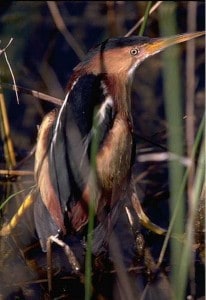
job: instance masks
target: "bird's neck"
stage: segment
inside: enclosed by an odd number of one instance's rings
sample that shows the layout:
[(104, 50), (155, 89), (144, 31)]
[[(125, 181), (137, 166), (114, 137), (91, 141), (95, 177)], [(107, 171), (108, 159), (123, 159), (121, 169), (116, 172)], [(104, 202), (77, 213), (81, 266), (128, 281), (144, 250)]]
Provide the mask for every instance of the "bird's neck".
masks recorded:
[(115, 75), (111, 74), (113, 75), (106, 75), (105, 81), (108, 88), (109, 93), (113, 99), (116, 107), (117, 112), (124, 117), (131, 119), (131, 84), (126, 79), (123, 75), (119, 74), (119, 76)]
[(106, 87), (107, 91), (107, 92), (111, 97), (113, 99), (116, 111), (122, 117), (128, 119), (132, 124), (131, 109), (131, 78), (129, 78), (123, 74), (121, 73), (117, 74), (113, 74), (97, 73), (93, 70), (90, 70), (82, 68), (80, 69), (76, 69), (76, 71), (73, 75), (69, 83), (68, 88), (69, 90), (72, 89), (75, 84), (76, 81), (82, 76), (91, 74), (96, 75), (96, 76), (101, 75)]

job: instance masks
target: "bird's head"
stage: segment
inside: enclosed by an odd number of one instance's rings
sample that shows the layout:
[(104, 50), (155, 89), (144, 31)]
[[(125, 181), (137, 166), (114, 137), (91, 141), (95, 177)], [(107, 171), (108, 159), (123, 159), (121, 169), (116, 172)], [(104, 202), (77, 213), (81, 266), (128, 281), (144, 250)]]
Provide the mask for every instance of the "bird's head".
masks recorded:
[(104, 73), (113, 75), (122, 76), (122, 74), (125, 78), (131, 78), (135, 70), (139, 65), (142, 62), (147, 58), (163, 50), (168, 47), (200, 36), (206, 33), (204, 32), (197, 32), (193, 33), (187, 33), (173, 36), (165, 38), (153, 38), (133, 36), (129, 37), (112, 38), (108, 39), (94, 48), (90, 50), (83, 61), (76, 68), (76, 70), (83, 69), (87, 72), (97, 74)]

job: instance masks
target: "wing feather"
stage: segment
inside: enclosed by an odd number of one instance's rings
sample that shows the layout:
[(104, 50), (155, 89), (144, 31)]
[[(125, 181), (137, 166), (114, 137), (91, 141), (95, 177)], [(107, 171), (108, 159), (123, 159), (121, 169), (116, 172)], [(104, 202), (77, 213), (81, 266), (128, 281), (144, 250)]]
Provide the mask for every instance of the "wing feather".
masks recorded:
[[(95, 135), (98, 134), (99, 148), (101, 147), (108, 132), (112, 127), (115, 114), (114, 105), (112, 97), (107, 93), (102, 76), (98, 76), (91, 74), (80, 77), (71, 88), (71, 91), (67, 95), (63, 105), (59, 112), (52, 115), (50, 121), (46, 116), (42, 124), (37, 145), (36, 162), (36, 175), (41, 197), (41, 200), (47, 209), (41, 210), (50, 224), (50, 230), (41, 229), (41, 225), (36, 226), (41, 240), (48, 238), (49, 233), (57, 230), (58, 228), (64, 231), (64, 220), (67, 209), (71, 220), (74, 219), (71, 214), (77, 206), (82, 210), (80, 214), (85, 223), (87, 216), (87, 210), (83, 209), (84, 205), (81, 204), (81, 195), (88, 194), (83, 191), (88, 190), (88, 182), (91, 173), (90, 162), (90, 146)], [(81, 228), (81, 220), (77, 221), (73, 220)], [(38, 207), (43, 207), (38, 201)], [(94, 119), (96, 124), (92, 124)], [(36, 220), (38, 218), (36, 213)]]

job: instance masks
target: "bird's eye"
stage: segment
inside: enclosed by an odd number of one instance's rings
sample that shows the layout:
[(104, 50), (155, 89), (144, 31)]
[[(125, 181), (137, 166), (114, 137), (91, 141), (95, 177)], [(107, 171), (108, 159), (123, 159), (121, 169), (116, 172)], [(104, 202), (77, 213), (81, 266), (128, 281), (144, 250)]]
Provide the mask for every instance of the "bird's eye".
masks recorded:
[(130, 54), (133, 56), (137, 55), (139, 53), (139, 49), (138, 48), (134, 48), (130, 50)]

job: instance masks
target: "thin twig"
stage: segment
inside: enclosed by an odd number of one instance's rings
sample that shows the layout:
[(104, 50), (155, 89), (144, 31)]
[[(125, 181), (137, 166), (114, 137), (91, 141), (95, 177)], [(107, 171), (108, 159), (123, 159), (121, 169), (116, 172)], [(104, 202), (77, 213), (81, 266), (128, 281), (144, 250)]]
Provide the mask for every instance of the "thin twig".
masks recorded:
[(52, 242), (54, 242), (61, 247), (62, 247), (67, 257), (69, 262), (72, 267), (72, 268), (75, 273), (79, 273), (80, 269), (80, 265), (76, 257), (70, 247), (60, 239), (55, 236), (50, 236), (49, 239)]
[(41, 100), (47, 101), (51, 103), (55, 104), (59, 106), (61, 106), (63, 102), (63, 100), (37, 91), (29, 89), (19, 86), (16, 85), (16, 87), (14, 85), (6, 83), (2, 83), (1, 81), (0, 86), (0, 88), (13, 90), (17, 89), (18, 92), (27, 94), (32, 96)]
[(137, 160), (140, 162), (155, 161), (177, 161), (181, 164), (187, 167), (191, 166), (192, 162), (190, 158), (178, 155), (174, 153), (168, 152), (161, 152), (157, 153), (148, 153), (142, 154), (137, 156)]
[(5, 48), (1, 49), (0, 50), (0, 56), (3, 53), (7, 64), (9, 68), (12, 78), (14, 84), (14, 88), (16, 95), (18, 105), (19, 103), (19, 99), (16, 87), (16, 83), (14, 75), (9, 61), (6, 53), (6, 50), (9, 46), (13, 40), (13, 38), (11, 38), (9, 42), (6, 46)]
[(14, 85), (15, 94), (16, 94), (17, 101), (18, 105), (20, 101), (19, 100), (19, 99), (16, 86), (16, 82), (12, 69), (6, 53), (7, 52), (4, 52), (4, 56), (10, 71)]
[(35, 153), (36, 149), (36, 145), (34, 145), (27, 155), (17, 163), (16, 162), (15, 169), (16, 170), (20, 169), (21, 166), (25, 164), (24, 163), (28, 161)]
[(144, 212), (140, 203), (140, 201), (137, 195), (137, 193), (133, 193), (131, 199), (132, 204), (135, 212), (137, 215), (139, 219), (141, 224), (146, 228), (155, 233), (159, 235), (165, 235), (167, 231), (167, 230), (164, 229), (150, 221), (150, 220)]
[(0, 55), (6, 51), (6, 50), (10, 45), (13, 40), (13, 38), (10, 38), (10, 40), (6, 46), (2, 49), (0, 49)]
[(21, 170), (0, 170), (0, 175), (11, 176), (25, 176), (32, 175), (33, 177), (34, 173), (33, 171)]
[(68, 30), (61, 15), (60, 14), (58, 7), (55, 1), (47, 1), (47, 4), (49, 8), (51, 14), (53, 18), (55, 24), (58, 29), (62, 34), (67, 42), (74, 51), (81, 61), (83, 59), (84, 55), (84, 53), (81, 48), (77, 41), (76, 41), (72, 35)]
[[(10, 129), (5, 102), (4, 96), (2, 92), (0, 92), (0, 112), (2, 119), (2, 134), (4, 141), (5, 156), (7, 161), (7, 165), (10, 167), (14, 167), (16, 165), (16, 161), (13, 144), (10, 133)], [(13, 40), (13, 38), (11, 38), (9, 42), (5, 48), (0, 50), (0, 54), (3, 53), (4, 55), (11, 74), (13, 79), (14, 84), (14, 88), (17, 98), (17, 102), (19, 102), (18, 99), (18, 95), (16, 89), (16, 85), (15, 80), (8, 58), (6, 54), (6, 50), (9, 46)]]
[[(130, 36), (142, 23), (143, 22), (145, 17), (143, 16), (133, 27), (129, 30), (125, 36), (126, 37)], [(159, 1), (155, 4), (154, 4), (152, 8), (150, 9), (149, 14), (150, 15), (158, 8), (163, 1)]]
[(125, 209), (128, 219), (129, 223), (132, 229), (134, 225), (134, 221), (133, 216), (132, 216), (130, 211), (128, 207), (126, 206), (125, 205)]

